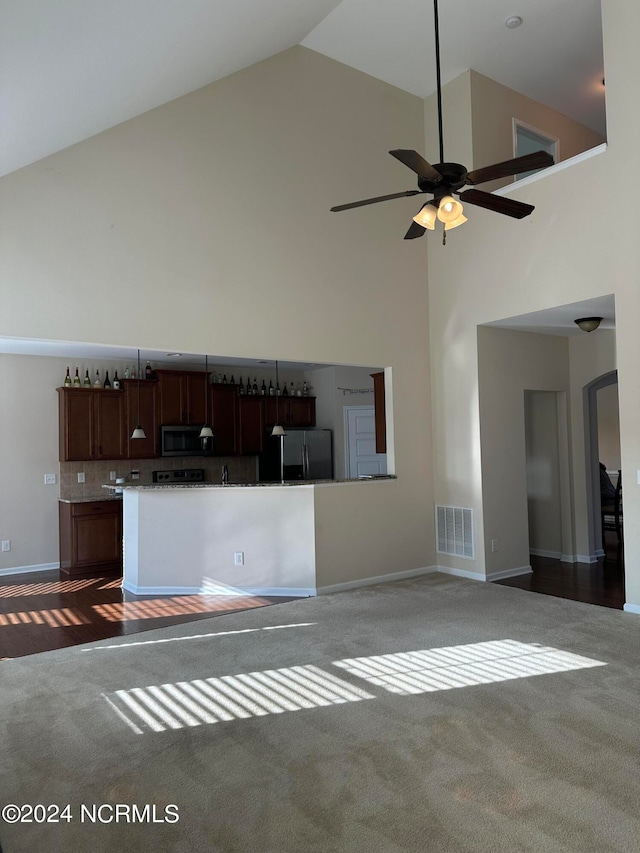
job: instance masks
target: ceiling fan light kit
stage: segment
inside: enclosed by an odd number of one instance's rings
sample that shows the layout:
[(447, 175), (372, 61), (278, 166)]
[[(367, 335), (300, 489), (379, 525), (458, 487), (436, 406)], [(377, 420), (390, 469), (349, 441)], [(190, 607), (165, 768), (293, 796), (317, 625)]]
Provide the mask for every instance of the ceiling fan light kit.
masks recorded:
[(430, 230), (435, 230), (435, 225), (437, 217), (437, 208), (430, 202), (426, 202), (419, 212), (413, 217), (413, 221), (424, 228)]
[[(534, 211), (534, 206), (478, 189), (461, 190), (468, 185), (472, 186), (544, 168), (553, 165), (553, 158), (548, 152), (540, 151), (468, 172), (464, 165), (444, 162), (444, 156), (438, 10), (438, 0), (434, 0), (435, 45), (440, 162), (432, 166), (415, 150), (399, 149), (388, 151), (393, 156), (417, 174), (418, 189), (371, 198), (332, 207), (331, 212), (337, 212), (393, 199), (429, 193), (433, 195), (433, 199), (426, 203), (414, 217), (403, 239), (408, 240), (419, 238), (428, 230), (435, 230), (436, 220), (443, 223), (443, 245), (446, 241), (446, 232), (466, 222), (468, 218), (463, 215), (463, 201), (519, 220), (529, 215)], [(460, 201), (453, 197), (459, 196)]]

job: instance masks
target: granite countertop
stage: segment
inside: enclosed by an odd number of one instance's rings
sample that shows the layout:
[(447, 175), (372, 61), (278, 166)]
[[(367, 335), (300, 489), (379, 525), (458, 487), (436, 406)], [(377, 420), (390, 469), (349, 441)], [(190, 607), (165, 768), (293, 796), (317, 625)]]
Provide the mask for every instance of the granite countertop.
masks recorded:
[(396, 480), (396, 476), (390, 475), (378, 477), (369, 477), (353, 479), (331, 479), (277, 482), (247, 483), (230, 483), (226, 484), (201, 482), (197, 483), (181, 483), (121, 484), (117, 486), (110, 484), (106, 484), (101, 487), (107, 490), (123, 489), (130, 490), (156, 490), (179, 489), (208, 489), (217, 488), (221, 489), (240, 488), (298, 486), (340, 484), (371, 482), (383, 480)]
[(110, 493), (98, 495), (74, 498), (67, 498), (59, 497), (59, 502), (76, 504), (77, 503), (84, 503), (102, 501), (122, 501), (122, 493)]

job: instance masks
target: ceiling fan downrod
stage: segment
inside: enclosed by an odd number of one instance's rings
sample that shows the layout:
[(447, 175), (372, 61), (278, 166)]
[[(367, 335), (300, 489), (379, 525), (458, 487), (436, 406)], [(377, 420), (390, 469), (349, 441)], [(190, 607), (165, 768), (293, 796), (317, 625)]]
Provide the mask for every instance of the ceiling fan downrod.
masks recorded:
[(442, 111), (441, 69), (440, 64), (439, 24), (438, 5), (438, 0), (434, 0), (434, 19), (435, 41), (436, 72), (437, 94), (438, 121), (439, 127), (439, 147), (440, 163), (444, 162), (443, 126)]

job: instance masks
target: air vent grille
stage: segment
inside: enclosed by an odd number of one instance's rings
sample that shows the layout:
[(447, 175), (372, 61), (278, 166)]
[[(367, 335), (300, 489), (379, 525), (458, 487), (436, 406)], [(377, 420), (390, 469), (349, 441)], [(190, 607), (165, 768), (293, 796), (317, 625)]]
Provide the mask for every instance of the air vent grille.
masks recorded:
[(474, 559), (473, 510), (469, 508), (436, 505), (437, 552)]

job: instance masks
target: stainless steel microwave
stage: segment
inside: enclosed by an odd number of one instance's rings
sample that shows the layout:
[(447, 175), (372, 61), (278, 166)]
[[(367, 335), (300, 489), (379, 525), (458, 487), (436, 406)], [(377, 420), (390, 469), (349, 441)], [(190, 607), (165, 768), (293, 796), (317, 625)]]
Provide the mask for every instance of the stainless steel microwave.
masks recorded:
[(208, 456), (213, 454), (213, 439), (200, 439), (201, 426), (164, 425), (160, 427), (161, 443), (161, 456), (166, 457)]

